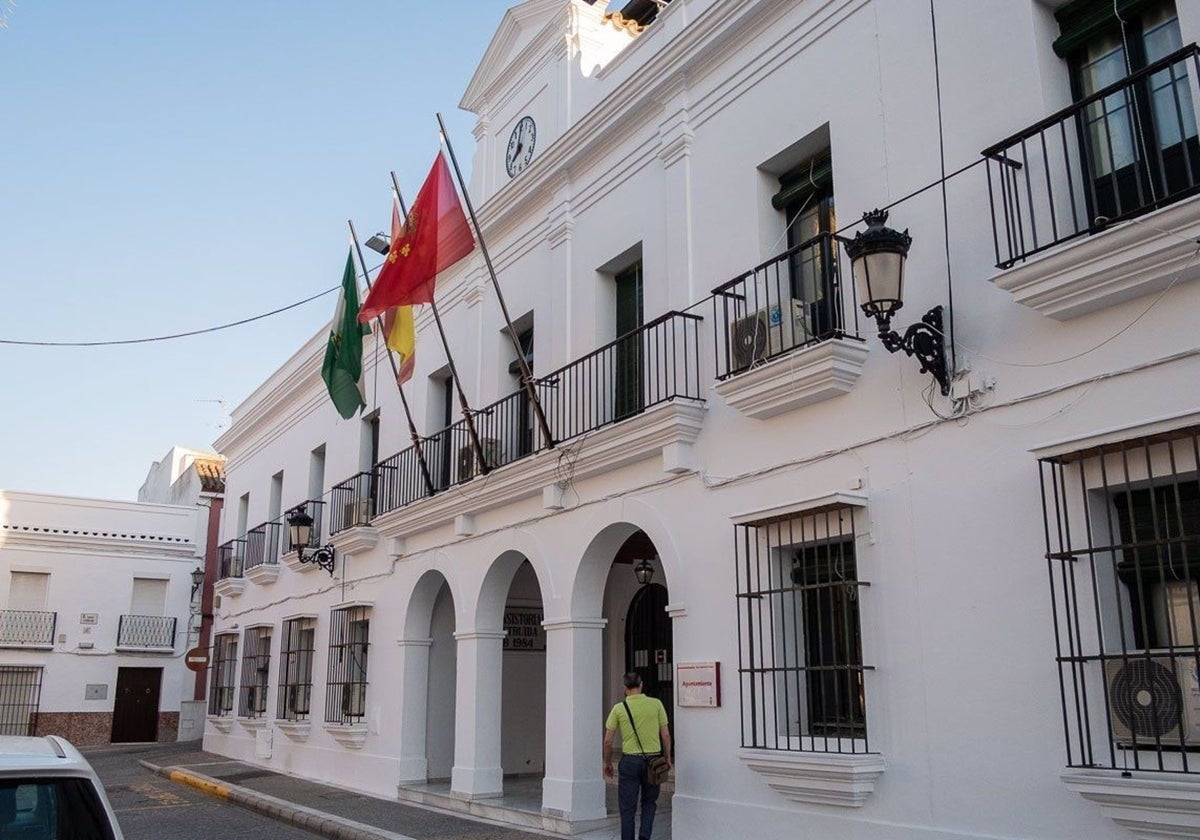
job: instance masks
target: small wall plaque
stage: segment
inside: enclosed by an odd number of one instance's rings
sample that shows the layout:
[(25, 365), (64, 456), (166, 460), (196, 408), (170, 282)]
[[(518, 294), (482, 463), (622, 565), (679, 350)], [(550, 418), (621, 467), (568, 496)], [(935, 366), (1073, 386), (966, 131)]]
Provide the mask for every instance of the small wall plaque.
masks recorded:
[(677, 705), (684, 707), (716, 708), (721, 706), (720, 683), (720, 662), (694, 662), (692, 663), (678, 663), (675, 668), (678, 676)]
[(98, 624), (99, 617), (98, 613), (90, 612), (92, 613), (81, 613), (80, 618), (80, 624), (86, 626), (94, 626)]
[(85, 700), (103, 700), (107, 699), (107, 694), (108, 684), (87, 684), (85, 687)]

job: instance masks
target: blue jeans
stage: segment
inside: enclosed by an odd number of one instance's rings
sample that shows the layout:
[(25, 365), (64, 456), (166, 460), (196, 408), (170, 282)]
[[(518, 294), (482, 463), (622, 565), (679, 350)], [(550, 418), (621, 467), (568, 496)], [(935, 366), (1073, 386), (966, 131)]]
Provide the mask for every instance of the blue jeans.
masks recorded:
[[(621, 826), (621, 840), (648, 840), (651, 836), (660, 786), (645, 784), (647, 759), (640, 756), (623, 755), (618, 766), (618, 798)], [(634, 830), (636, 809), (640, 797), (641, 804), (641, 817), (640, 832), (635, 836)]]

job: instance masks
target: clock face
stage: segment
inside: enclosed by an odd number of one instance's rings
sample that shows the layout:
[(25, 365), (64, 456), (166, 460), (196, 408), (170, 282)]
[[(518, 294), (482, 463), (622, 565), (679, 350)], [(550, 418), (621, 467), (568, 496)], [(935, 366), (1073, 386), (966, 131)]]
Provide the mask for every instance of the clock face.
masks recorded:
[(536, 126), (532, 117), (524, 116), (519, 120), (512, 133), (508, 144), (506, 156), (506, 169), (509, 176), (514, 177), (524, 169), (530, 162), (534, 153), (536, 137)]

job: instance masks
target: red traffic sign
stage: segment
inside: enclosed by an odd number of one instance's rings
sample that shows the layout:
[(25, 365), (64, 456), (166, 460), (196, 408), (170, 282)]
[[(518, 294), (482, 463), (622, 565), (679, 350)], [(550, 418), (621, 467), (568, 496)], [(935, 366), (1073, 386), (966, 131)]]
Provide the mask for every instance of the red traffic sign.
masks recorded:
[(208, 667), (209, 661), (209, 655), (206, 649), (199, 647), (190, 649), (184, 656), (186, 667), (197, 672), (202, 671)]

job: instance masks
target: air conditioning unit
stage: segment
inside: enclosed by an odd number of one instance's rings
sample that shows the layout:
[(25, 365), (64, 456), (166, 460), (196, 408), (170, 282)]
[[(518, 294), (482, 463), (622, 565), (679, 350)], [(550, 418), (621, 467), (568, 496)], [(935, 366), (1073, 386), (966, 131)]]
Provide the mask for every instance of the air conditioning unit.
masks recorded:
[(296, 717), (307, 716), (310, 712), (310, 706), (311, 686), (307, 685), (290, 685), (288, 689), (290, 701), (290, 710)]
[(231, 712), (234, 707), (235, 692), (233, 686), (222, 686), (217, 689), (217, 703), (218, 713), (222, 713)]
[(1114, 740), (1120, 745), (1132, 745), (1136, 737), (1137, 745), (1149, 748), (1181, 744), (1200, 746), (1200, 660), (1183, 654), (1172, 657), (1159, 654), (1148, 656), (1131, 655), (1128, 660), (1113, 660), (1105, 662), (1105, 683)]
[(372, 516), (372, 502), (368, 499), (353, 499), (344, 503), (343, 516), (344, 527), (350, 527), (368, 524)]
[(262, 685), (254, 685), (250, 687), (247, 706), (250, 713), (265, 713), (267, 706), (267, 687)]
[[(469, 443), (459, 449), (458, 457), (457, 482), (461, 483), (469, 480), (483, 472), (473, 445)], [(480, 438), (480, 444), (489, 467), (493, 467), (501, 462), (501, 451), (500, 442), (493, 438)]]
[(792, 299), (781, 304), (774, 304), (760, 309), (752, 315), (735, 320), (732, 324), (730, 332), (734, 369), (744, 369), (806, 343), (814, 338), (808, 326), (807, 304), (800, 300)]
[(366, 683), (355, 683), (343, 685), (342, 711), (344, 717), (356, 717), (360, 718), (365, 716), (365, 703)]

